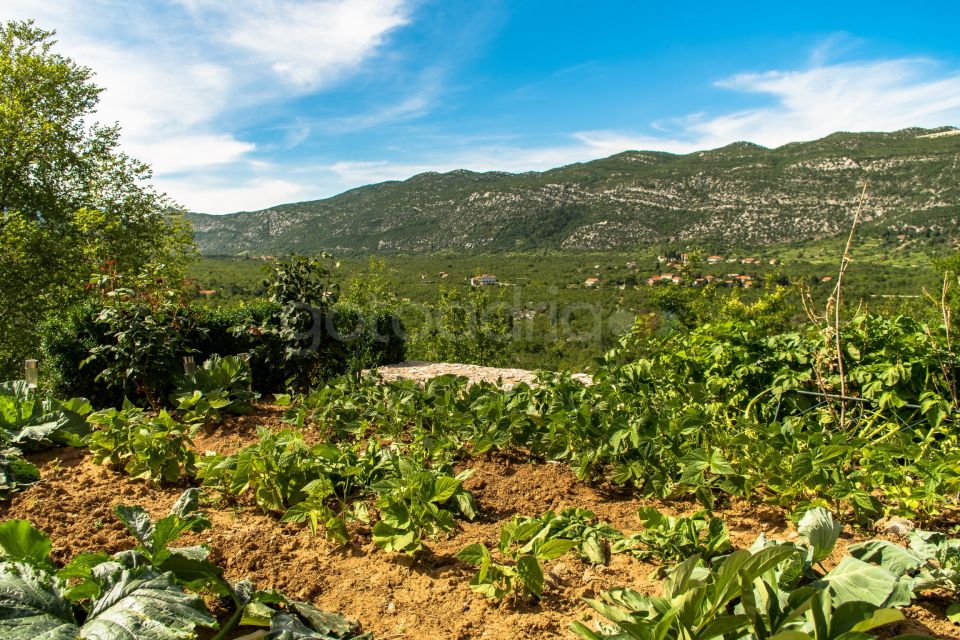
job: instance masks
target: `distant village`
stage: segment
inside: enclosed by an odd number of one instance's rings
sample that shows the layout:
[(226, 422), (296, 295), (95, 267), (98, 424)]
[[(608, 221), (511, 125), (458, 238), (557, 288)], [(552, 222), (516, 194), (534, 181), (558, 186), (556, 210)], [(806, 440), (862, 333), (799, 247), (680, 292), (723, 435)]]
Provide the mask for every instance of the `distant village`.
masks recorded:
[[(658, 262), (662, 269), (670, 270), (652, 276), (645, 281), (648, 286), (669, 285), (704, 286), (710, 284), (718, 286), (751, 288), (759, 283), (759, 277), (749, 273), (733, 272), (722, 274), (689, 275), (690, 257), (688, 253), (681, 253), (673, 258), (662, 255), (657, 258)], [(771, 258), (765, 261), (755, 257), (743, 257), (712, 255), (705, 258), (703, 262), (707, 265), (736, 264), (758, 267), (765, 264), (776, 267), (781, 262), (776, 258)]]
[[(697, 265), (691, 264), (691, 256), (685, 252), (671, 255), (661, 255), (657, 257), (657, 273), (645, 279), (645, 285), (651, 287), (664, 285), (698, 287), (708, 286), (753, 288), (759, 285), (763, 282), (757, 270), (762, 267), (777, 267), (783, 263), (777, 258), (767, 258), (711, 255), (701, 259)], [(505, 285), (493, 274), (481, 274), (469, 278), (470, 287), (496, 286)], [(748, 273), (746, 269), (731, 270), (726, 273), (700, 273), (701, 267), (712, 267), (716, 270), (723, 270), (722, 265), (741, 265), (753, 268), (754, 273)], [(598, 275), (586, 277), (580, 286), (587, 288), (599, 288), (605, 283)], [(832, 276), (814, 276), (814, 280), (826, 283), (833, 280)], [(636, 271), (639, 269), (637, 261), (626, 262), (626, 268)], [(424, 284), (436, 282), (424, 273), (420, 279)], [(438, 275), (440, 280), (449, 279), (449, 273), (441, 271)], [(600, 270), (602, 265), (596, 264), (593, 269)], [(620, 288), (624, 288), (624, 283), (620, 281)], [(567, 287), (576, 287), (572, 284)]]

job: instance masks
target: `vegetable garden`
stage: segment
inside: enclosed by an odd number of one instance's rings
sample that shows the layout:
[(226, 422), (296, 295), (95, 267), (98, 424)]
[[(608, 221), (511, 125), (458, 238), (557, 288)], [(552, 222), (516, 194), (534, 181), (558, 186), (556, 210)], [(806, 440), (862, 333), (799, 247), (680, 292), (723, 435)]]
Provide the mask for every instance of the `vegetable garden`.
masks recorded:
[[(960, 359), (951, 348), (948, 322), (938, 328), (908, 318), (857, 314), (842, 325), (839, 336), (814, 323), (787, 331), (729, 314), (690, 330), (650, 336), (643, 318), (606, 356), (588, 385), (562, 372), (509, 388), (452, 377), (386, 383), (359, 371), (297, 387), (297, 375), (287, 376), (288, 393), (259, 394), (249, 355), (212, 355), (196, 370), (166, 378), (167, 399), (150, 392), (96, 411), (86, 400), (57, 401), (16, 381), (0, 388), (5, 445), (2, 472), (5, 522), (0, 527), (0, 624), (9, 638), (141, 638), (234, 637), (309, 638), (386, 637), (777, 638), (781, 640), (886, 637), (903, 634), (957, 637), (952, 621), (960, 618), (960, 537), (956, 537), (960, 475), (956, 381)], [(104, 372), (123, 372), (126, 351), (116, 349)], [(896, 524), (876, 533), (877, 522)]]

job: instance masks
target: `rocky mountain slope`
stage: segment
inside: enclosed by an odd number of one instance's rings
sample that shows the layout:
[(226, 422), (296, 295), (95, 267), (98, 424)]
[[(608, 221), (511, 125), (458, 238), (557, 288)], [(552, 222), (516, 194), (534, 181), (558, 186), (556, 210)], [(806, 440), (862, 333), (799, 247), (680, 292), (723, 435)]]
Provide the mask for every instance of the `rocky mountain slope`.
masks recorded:
[(630, 151), (599, 160), (531, 173), (474, 172), (424, 173), (403, 181), (393, 181), (358, 188), (328, 199), (276, 206), (265, 210), (218, 216), (191, 214), (197, 240), (203, 254), (267, 254), (326, 251), (341, 253), (522, 250), (527, 249), (599, 249), (676, 241), (709, 242), (752, 246), (828, 237), (847, 229), (864, 179), (870, 184), (866, 229), (889, 235), (958, 235), (960, 227), (960, 130), (947, 127), (935, 130), (910, 129), (892, 133), (837, 133), (816, 141), (793, 143), (772, 150), (745, 142), (687, 155)]

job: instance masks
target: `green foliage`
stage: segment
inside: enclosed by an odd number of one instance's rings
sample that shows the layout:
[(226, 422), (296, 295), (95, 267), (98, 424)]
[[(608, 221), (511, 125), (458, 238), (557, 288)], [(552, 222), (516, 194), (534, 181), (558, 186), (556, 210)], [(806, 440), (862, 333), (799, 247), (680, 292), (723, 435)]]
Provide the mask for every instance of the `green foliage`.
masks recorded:
[(193, 249), (189, 227), (180, 209), (145, 184), (150, 175), (150, 168), (119, 151), (119, 127), (91, 123), (102, 90), (93, 83), (93, 71), (55, 51), (53, 33), (34, 26), (32, 22), (8, 22), (0, 26), (0, 101), (5, 105), (0, 117), (0, 242), (0, 271), (5, 275), (0, 286), (0, 333), (5, 337), (0, 347), (0, 379), (14, 375), (24, 358), (38, 355), (40, 321), (81, 298), (90, 273), (102, 267), (126, 274), (136, 273), (147, 264), (165, 264), (168, 273), (182, 275), (183, 260)]
[(325, 254), (319, 258), (294, 255), (287, 260), (278, 261), (267, 266), (268, 276), (264, 283), (269, 301), (280, 306), (280, 310), (275, 313), (270, 323), (262, 325), (259, 329), (260, 333), (279, 342), (280, 349), (261, 349), (261, 354), (271, 365), (284, 371), (286, 377), (285, 382), (288, 387), (304, 390), (323, 377), (323, 362), (319, 355), (320, 342), (327, 339), (325, 321), (329, 308), (339, 298), (339, 287), (330, 281), (331, 271), (324, 262), (329, 256)]
[[(0, 524), (0, 586), (4, 615), (0, 616), (0, 627), (5, 638), (90, 638), (148, 640), (160, 638), (194, 638), (196, 626), (215, 627), (217, 622), (207, 612), (201, 598), (184, 593), (174, 572), (162, 570), (158, 564), (176, 553), (155, 547), (157, 556), (132, 555), (127, 551), (111, 558), (103, 554), (87, 554), (78, 556), (66, 567), (58, 569), (49, 556), (52, 548), (50, 538), (23, 520), (11, 520)], [(128, 525), (145, 539), (155, 540), (155, 530), (165, 529), (173, 514), (153, 525), (141, 508), (118, 507), (118, 513), (128, 513), (138, 521)], [(178, 532), (168, 537), (167, 542), (176, 539)], [(184, 518), (190, 516), (182, 509)]]
[(730, 320), (660, 336), (643, 329), (626, 335), (586, 385), (567, 374), (542, 374), (533, 386), (520, 384), (506, 390), (490, 384), (471, 385), (464, 379), (440, 377), (421, 385), (409, 381), (379, 384), (374, 377), (341, 380), (300, 400), (288, 413), (293, 424), (313, 427), (335, 438), (355, 438), (371, 432), (410, 444), (435, 460), (454, 461), (466, 453), (518, 448), (542, 459), (569, 462), (581, 480), (607, 480), (662, 500), (693, 496), (709, 509), (729, 495), (769, 502), (800, 511), (812, 506), (829, 506), (864, 524), (888, 512), (924, 519), (935, 515), (949, 496), (960, 490), (960, 441), (955, 433), (958, 413), (950, 394), (959, 370), (960, 355), (946, 348), (944, 329), (900, 316), (857, 315), (843, 326), (846, 390), (862, 401), (848, 401), (844, 426), (839, 425), (838, 374), (829, 341), (816, 328), (772, 334), (764, 323)]
[(267, 322), (279, 309), (278, 305), (265, 301), (250, 302), (214, 307), (202, 307), (195, 304), (191, 307), (195, 325), (201, 329), (193, 340), (199, 362), (216, 354), (225, 356), (232, 355), (248, 354), (248, 362), (251, 367), (254, 389), (261, 393), (268, 393), (283, 388), (282, 371), (278, 374), (270, 369), (265, 362), (252, 356), (255, 347), (259, 346), (265, 338), (250, 332), (236, 331), (236, 327), (250, 327), (259, 326)]
[(40, 480), (40, 473), (36, 466), (23, 458), (19, 449), (12, 447), (0, 450), (0, 500), (7, 500), (15, 493), (23, 490)]
[(662, 514), (653, 507), (640, 507), (639, 515), (643, 528), (640, 532), (624, 538), (613, 545), (613, 552), (629, 552), (641, 558), (657, 558), (661, 560), (679, 560), (696, 554), (706, 560), (723, 554), (730, 550), (731, 546), (727, 528), (721, 519), (704, 510), (696, 512), (690, 516), (675, 517)]
[(478, 566), (478, 571), (470, 583), (471, 589), (492, 599), (500, 599), (510, 596), (526, 599), (540, 599), (544, 590), (544, 575), (541, 562), (558, 558), (578, 546), (579, 539), (560, 537), (565, 529), (556, 529), (549, 524), (551, 519), (546, 514), (543, 518), (516, 518), (501, 527), (500, 540), (497, 549), (510, 563), (497, 563), (486, 546), (478, 543), (470, 545), (459, 552), (457, 557), (469, 565)]
[(196, 474), (196, 455), (193, 451), (189, 427), (176, 421), (165, 410), (154, 416), (134, 406), (127, 401), (121, 410), (109, 409), (93, 413), (87, 418), (94, 429), (88, 437), (88, 444), (96, 464), (108, 463), (116, 470), (122, 469), (135, 478), (161, 483), (176, 483), (182, 478), (190, 478)]
[(426, 308), (427, 321), (413, 338), (412, 352), (419, 358), (432, 361), (470, 363), (493, 366), (505, 364), (508, 344), (512, 336), (513, 324), (512, 316), (502, 298), (492, 300), (487, 287), (480, 286), (466, 292), (458, 288), (441, 288), (437, 305)]
[(309, 483), (319, 478), (332, 476), (337, 479), (336, 487), (347, 490), (355, 476), (363, 473), (353, 452), (322, 444), (308, 445), (299, 431), (285, 430), (275, 433), (262, 429), (258, 432), (260, 441), (231, 455), (208, 454), (202, 462), (199, 477), (204, 483), (229, 495), (238, 496), (250, 491), (258, 505), (267, 512), (283, 513), (291, 506), (304, 500), (307, 495), (305, 489)]
[(476, 515), (476, 507), (472, 495), (462, 487), (462, 481), (470, 475), (471, 471), (465, 471), (455, 477), (436, 469), (422, 467), (413, 460), (394, 454), (389, 459), (385, 478), (371, 486), (378, 496), (376, 504), (380, 518), (373, 528), (373, 541), (381, 548), (387, 551), (396, 551), (412, 554), (422, 550), (424, 537), (433, 537), (456, 528), (455, 513), (472, 520)]
[[(160, 314), (139, 306), (133, 313), (143, 320), (141, 337), (123, 331), (125, 327), (112, 324), (118, 312), (109, 310), (110, 323), (99, 321), (104, 308), (116, 306), (112, 299), (105, 302), (91, 300), (65, 311), (63, 316), (43, 326), (45, 382), (59, 395), (87, 392), (98, 406), (115, 406), (124, 401), (124, 384), (114, 384), (116, 378), (126, 379), (125, 362), (149, 371), (139, 376), (140, 383), (155, 401), (167, 398), (179, 383), (182, 355), (194, 354), (198, 360), (218, 354), (243, 356), (251, 367), (251, 387), (259, 393), (274, 393), (285, 388), (285, 373), (271, 364), (282, 358), (283, 344), (278, 335), (261, 331), (261, 326), (272, 323), (280, 307), (270, 302), (214, 309), (181, 306), (167, 307), (163, 300), (152, 296), (150, 304), (160, 304)], [(345, 303), (332, 308), (330, 320), (341, 338), (323, 342), (317, 355), (325, 375), (399, 361), (404, 358), (404, 343), (399, 320), (387, 311), (372, 309), (360, 312)], [(109, 362), (100, 353), (114, 358), (109, 376), (99, 376)], [(132, 379), (125, 384), (130, 394), (135, 394), (137, 386)], [(139, 350), (131, 340), (139, 337), (148, 348)], [(94, 358), (81, 368), (80, 363), (90, 358)]]
[(282, 514), (285, 521), (306, 523), (314, 534), (321, 523), (327, 536), (342, 543), (347, 543), (347, 534), (343, 517), (337, 514), (344, 510), (348, 498), (371, 483), (380, 472), (381, 462), (377, 449), (369, 446), (365, 449), (332, 446), (328, 444), (307, 445), (299, 431), (287, 430), (276, 433), (261, 429), (259, 443), (244, 448), (231, 456), (209, 455), (202, 461), (198, 476), (206, 486), (214, 488), (229, 496), (241, 496), (250, 493), (259, 507), (267, 512)]
[(549, 510), (541, 516), (533, 518), (519, 517), (513, 530), (527, 532), (527, 527), (535, 524), (540, 527), (523, 547), (522, 551), (530, 553), (538, 540), (569, 540), (575, 543), (574, 548), (583, 561), (593, 564), (605, 564), (609, 561), (610, 551), (610, 544), (623, 538), (623, 533), (607, 523), (598, 520), (596, 514), (589, 510), (580, 508), (567, 508), (557, 514)]
[(36, 450), (58, 445), (80, 445), (81, 437), (88, 432), (85, 418), (93, 408), (84, 398), (75, 398), (64, 402), (49, 398), (41, 398), (38, 393), (29, 389), (24, 380), (0, 382), (0, 440), (24, 450)]
[[(823, 575), (797, 570), (798, 557), (811, 558), (815, 552), (810, 547), (788, 543), (767, 543), (761, 538), (753, 549), (736, 551), (708, 565), (695, 554), (666, 572), (661, 596), (647, 596), (628, 589), (614, 589), (586, 602), (610, 622), (594, 632), (579, 622), (570, 627), (579, 637), (589, 640), (604, 638), (651, 640), (658, 638), (740, 638), (752, 640), (775, 638), (782, 640), (802, 639), (833, 640), (876, 637), (867, 632), (905, 618), (888, 604), (900, 604), (896, 580), (888, 580), (887, 572), (848, 556), (830, 573)], [(832, 528), (832, 523), (819, 518), (811, 526), (819, 531), (811, 537), (829, 536), (821, 527)]]
[(173, 386), (177, 372), (182, 370), (182, 356), (193, 351), (189, 340), (194, 329), (192, 318), (181, 291), (167, 287), (165, 282), (155, 274), (145, 270), (129, 283), (122, 278), (98, 278), (94, 281), (103, 291), (104, 304), (97, 315), (97, 322), (105, 327), (106, 340), (90, 349), (89, 357), (81, 362), (81, 366), (92, 366), (100, 370), (95, 379), (104, 381), (108, 386), (121, 389), (126, 397), (145, 397), (152, 406), (156, 407)]
[[(198, 490), (192, 488), (180, 496), (167, 516), (153, 522), (142, 506), (117, 506), (116, 514), (139, 543), (136, 548), (109, 556), (101, 553), (81, 554), (59, 569), (49, 556), (52, 546), (49, 538), (25, 521), (13, 520), (0, 524), (0, 626), (4, 638), (28, 640), (37, 637), (56, 639), (99, 638), (106, 640), (187, 640), (196, 637), (196, 627), (220, 628), (214, 639), (229, 638), (238, 624), (269, 628), (266, 637), (293, 639), (348, 640), (370, 640), (357, 623), (274, 592), (258, 591), (249, 582), (228, 583), (219, 567), (208, 560), (209, 549), (205, 546), (171, 547), (184, 532), (205, 530), (210, 523), (198, 509)], [(215, 595), (232, 601), (234, 612), (220, 625), (208, 612), (202, 599), (183, 589)]]
[(939, 532), (915, 530), (908, 535), (909, 548), (905, 548), (886, 540), (871, 540), (852, 545), (848, 550), (852, 557), (880, 568), (894, 576), (899, 590), (913, 598), (932, 590), (946, 591), (953, 595), (954, 601), (948, 608), (948, 616), (955, 622), (960, 610), (960, 539), (950, 538)]
[(249, 349), (254, 366), (282, 373), (281, 386), (270, 389), (275, 391), (282, 387), (304, 391), (342, 373), (402, 360), (404, 356), (403, 326), (387, 304), (372, 299), (361, 306), (354, 302), (335, 305), (339, 297), (339, 285), (334, 282), (325, 254), (318, 259), (295, 255), (288, 259), (268, 265), (269, 275), (264, 285), (270, 301), (274, 306), (273, 313), (258, 324), (242, 323), (234, 327), (234, 335), (256, 337), (256, 343)]
[(100, 371), (96, 366), (91, 365), (80, 367), (81, 363), (88, 358), (92, 349), (100, 344), (104, 344), (109, 340), (108, 327), (97, 321), (102, 305), (100, 299), (91, 297), (80, 303), (61, 310), (57, 315), (43, 322), (40, 329), (42, 367), (41, 372), (43, 386), (58, 396), (65, 397), (83, 394), (96, 407), (118, 406), (124, 399), (122, 389), (108, 386), (105, 381), (96, 378)]
[(331, 500), (336, 498), (335, 489), (332, 482), (328, 476), (322, 476), (303, 485), (302, 492), (304, 496), (302, 501), (294, 503), (283, 515), (282, 521), (306, 524), (311, 533), (316, 536), (321, 525), (327, 538), (334, 540), (340, 544), (345, 545), (349, 542), (349, 535), (344, 518), (338, 516), (338, 512), (329, 504)]
[(215, 621), (206, 611), (200, 598), (185, 593), (174, 584), (170, 574), (159, 574), (150, 568), (126, 569), (117, 563), (101, 564), (93, 581), (101, 595), (88, 601), (87, 607), (72, 604), (65, 595), (67, 584), (56, 576), (23, 563), (3, 562), (0, 566), (0, 588), (3, 594), (0, 605), (11, 614), (0, 618), (0, 633), (11, 640), (31, 640), (40, 637), (62, 640), (85, 638), (101, 638), (105, 640), (146, 640), (196, 638), (195, 627), (215, 627)]
[(89, 430), (85, 419), (92, 409), (89, 402), (82, 398), (74, 398), (66, 402), (48, 398), (43, 398), (35, 391), (31, 391), (24, 380), (0, 382), (0, 500), (9, 499), (12, 494), (23, 490), (40, 479), (38, 468), (22, 457), (22, 451), (34, 451), (61, 445), (80, 446), (83, 437)]
[(0, 524), (0, 560), (7, 562), (20, 562), (37, 566), (51, 567), (50, 556), (52, 545), (49, 537), (33, 528), (26, 520), (8, 520)]
[(251, 368), (245, 359), (238, 356), (221, 357), (215, 354), (205, 361), (200, 368), (182, 378), (173, 397), (179, 411), (183, 412), (185, 421), (205, 423), (209, 421), (219, 421), (221, 411), (236, 415), (249, 414), (253, 409), (252, 401), (260, 396), (251, 390), (252, 380)]

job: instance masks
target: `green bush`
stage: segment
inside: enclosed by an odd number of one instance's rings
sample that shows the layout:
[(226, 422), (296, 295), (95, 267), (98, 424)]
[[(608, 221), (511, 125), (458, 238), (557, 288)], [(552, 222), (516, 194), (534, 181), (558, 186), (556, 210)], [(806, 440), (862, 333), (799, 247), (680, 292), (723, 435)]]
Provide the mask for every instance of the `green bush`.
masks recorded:
[(90, 366), (81, 368), (80, 363), (90, 355), (91, 349), (107, 340), (108, 333), (105, 327), (95, 321), (100, 308), (99, 300), (91, 299), (66, 309), (55, 317), (50, 318), (40, 327), (41, 343), (41, 373), (43, 377), (42, 386), (50, 389), (57, 397), (83, 396), (88, 398), (94, 406), (119, 406), (123, 399), (122, 390), (110, 387), (106, 383), (95, 379), (98, 370)]
[(198, 325), (205, 329), (205, 334), (197, 343), (198, 360), (205, 360), (215, 354), (224, 356), (245, 353), (252, 353), (249, 363), (252, 371), (252, 385), (254, 390), (261, 393), (271, 393), (283, 388), (284, 378), (282, 372), (271, 366), (265, 358), (258, 356), (257, 350), (267, 342), (271, 343), (268, 348), (273, 349), (282, 349), (281, 344), (270, 336), (254, 331), (237, 329), (241, 327), (256, 327), (268, 322), (275, 312), (279, 311), (279, 305), (268, 302), (259, 301), (254, 303), (212, 308), (201, 307), (195, 308)]
[[(181, 343), (188, 346), (199, 362), (215, 354), (227, 356), (251, 352), (250, 363), (254, 390), (261, 393), (274, 393), (285, 389), (285, 371), (270, 365), (282, 356), (285, 344), (279, 337), (259, 328), (271, 323), (279, 306), (273, 303), (257, 303), (217, 308), (190, 307), (185, 311), (191, 320), (183, 326), (188, 330)], [(67, 310), (41, 327), (44, 384), (60, 397), (82, 395), (89, 398), (95, 406), (119, 406), (123, 399), (123, 388), (109, 386), (96, 378), (103, 368), (93, 360), (84, 367), (79, 366), (97, 346), (106, 344), (112, 339), (108, 328), (97, 321), (102, 306), (99, 300), (91, 299)], [(316, 354), (301, 364), (311, 368), (314, 384), (338, 375), (382, 364), (395, 363), (404, 360), (405, 346), (402, 326), (398, 317), (388, 309), (364, 309), (351, 303), (339, 303), (332, 306), (324, 317), (323, 333)], [(181, 372), (177, 363), (169, 365), (177, 370), (167, 372), (156, 380), (162, 387), (154, 390), (158, 397), (166, 397), (173, 388), (173, 382)]]

